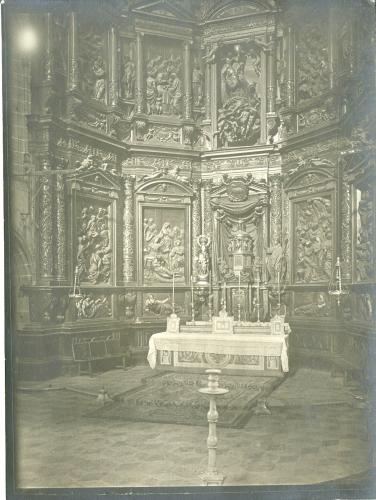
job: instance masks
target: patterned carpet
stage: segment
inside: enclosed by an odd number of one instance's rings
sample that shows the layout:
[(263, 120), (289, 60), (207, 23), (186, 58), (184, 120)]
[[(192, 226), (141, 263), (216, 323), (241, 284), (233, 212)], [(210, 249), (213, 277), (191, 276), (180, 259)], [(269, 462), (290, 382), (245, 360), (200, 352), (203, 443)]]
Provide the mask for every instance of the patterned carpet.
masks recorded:
[[(207, 387), (207, 376), (201, 375), (175, 373), (171, 372), (158, 375), (144, 379), (144, 386), (128, 391), (116, 400), (105, 405), (88, 414), (88, 416), (97, 418), (177, 424), (207, 426), (206, 417), (208, 409), (208, 399), (198, 392), (199, 388)], [(221, 375), (220, 380), (220, 386), (229, 389), (228, 393), (217, 399), (217, 407), (219, 414), (218, 426), (240, 428), (248, 421), (252, 414), (252, 409), (260, 398), (266, 398), (277, 385), (281, 384), (282, 378)]]
[[(34, 385), (36, 391), (18, 392), (15, 403), (16, 421), (16, 441), (15, 460), (17, 468), (16, 485), (21, 488), (119, 487), (156, 486), (201, 486), (199, 475), (207, 467), (206, 427), (86, 418), (85, 414), (97, 408), (95, 397), (66, 390), (43, 390), (56, 382), (52, 381), (42, 387), (40, 383)], [(309, 484), (327, 481), (339, 482), (345, 477), (367, 471), (370, 467), (370, 439), (367, 429), (367, 415), (363, 409), (351, 404), (349, 390), (329, 374), (306, 369), (290, 376), (274, 391), (267, 401), (275, 400), (276, 406), (269, 404), (273, 413), (268, 416), (252, 416), (242, 429), (224, 428), (218, 430), (217, 468), (226, 475), (225, 485), (260, 485)], [(112, 376), (119, 387), (130, 389), (139, 385), (147, 372), (146, 367), (137, 367), (127, 372), (116, 371), (106, 374), (105, 384), (112, 394)], [(98, 378), (81, 377), (80, 384), (75, 380), (75, 387), (90, 388), (96, 394), (104, 382)], [(337, 405), (320, 404), (335, 397)], [(59, 384), (69, 386), (72, 379), (67, 377)], [(349, 400), (348, 404), (340, 404), (340, 400)]]

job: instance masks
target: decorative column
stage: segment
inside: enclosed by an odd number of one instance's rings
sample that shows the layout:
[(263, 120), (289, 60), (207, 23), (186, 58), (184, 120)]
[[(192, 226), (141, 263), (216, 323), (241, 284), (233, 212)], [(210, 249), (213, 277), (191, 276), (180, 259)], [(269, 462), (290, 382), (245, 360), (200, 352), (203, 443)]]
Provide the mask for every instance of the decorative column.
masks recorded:
[(202, 221), (203, 232), (206, 236), (210, 236), (211, 241), (213, 236), (213, 218), (212, 209), (210, 201), (212, 185), (212, 179), (205, 179), (202, 183), (203, 188), (202, 197), (202, 202), (203, 206), (202, 211), (202, 215), (203, 223)]
[(64, 172), (64, 166), (61, 162), (57, 164), (56, 185), (56, 251), (55, 255), (56, 261), (55, 269), (56, 273), (56, 280), (62, 280), (66, 279), (66, 205), (65, 181)]
[(271, 246), (282, 245), (282, 190), (281, 175), (273, 175), (270, 179), (270, 242)]
[(192, 202), (192, 262), (194, 263), (198, 255), (198, 246), (197, 242), (200, 235), (202, 231), (201, 220), (201, 181), (196, 179), (193, 183), (193, 187), (194, 195)]
[(212, 120), (211, 119), (211, 66), (207, 63), (205, 66), (205, 119), (208, 121)]
[(276, 55), (275, 51), (276, 45), (275, 40), (275, 36), (271, 35), (267, 41), (267, 42), (272, 44), (270, 48), (266, 50), (267, 74), (267, 114), (275, 116), (275, 104), (276, 82)]
[(115, 26), (111, 26), (110, 37), (110, 49), (111, 53), (110, 62), (110, 72), (109, 95), (110, 105), (115, 107), (118, 103), (119, 88), (118, 87), (118, 35)]
[[(341, 201), (341, 253), (342, 275), (345, 280), (351, 280), (352, 276), (352, 205), (351, 184), (347, 181), (346, 176), (342, 172)], [(342, 160), (342, 165), (344, 166), (346, 162)]]
[(333, 89), (336, 85), (337, 76), (338, 70), (338, 55), (337, 51), (338, 47), (338, 31), (337, 20), (340, 14), (340, 13), (336, 7), (331, 6), (329, 9), (329, 58), (330, 80), (330, 88)]
[(125, 198), (124, 207), (123, 241), (123, 276), (124, 282), (131, 282), (135, 280), (135, 204), (134, 193), (135, 177), (131, 175), (126, 175), (124, 181), (124, 194)]
[(39, 245), (40, 267), (40, 277), (44, 280), (50, 280), (53, 276), (53, 199), (50, 162), (44, 158), (42, 165), (42, 170), (46, 172), (46, 175), (41, 176), (40, 183), (39, 212)]
[(79, 82), (78, 59), (77, 29), (77, 15), (74, 11), (69, 14), (69, 50), (68, 48), (69, 53), (68, 55), (69, 59), (68, 64), (68, 90), (74, 90), (78, 88)]
[(287, 33), (287, 80), (286, 84), (287, 102), (288, 107), (291, 107), (295, 105), (295, 33), (293, 27), (288, 26)]
[(184, 41), (183, 55), (184, 67), (184, 106), (183, 115), (185, 119), (190, 120), (192, 117), (192, 75), (191, 52), (191, 46), (192, 42), (187, 40), (188, 41)]
[(143, 55), (143, 38), (144, 34), (140, 32), (137, 32), (136, 45), (137, 60), (136, 83), (136, 111), (138, 114), (142, 114), (145, 108), (144, 91), (144, 76), (143, 72), (144, 66)]

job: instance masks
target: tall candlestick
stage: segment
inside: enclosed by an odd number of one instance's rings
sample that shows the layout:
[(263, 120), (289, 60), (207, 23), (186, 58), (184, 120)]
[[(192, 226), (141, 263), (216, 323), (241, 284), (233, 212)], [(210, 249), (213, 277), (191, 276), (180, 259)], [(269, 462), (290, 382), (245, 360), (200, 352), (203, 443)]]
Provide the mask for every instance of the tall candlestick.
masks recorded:
[(280, 300), (280, 273), (278, 270), (277, 275), (277, 285), (278, 299), (278, 303), (277, 308), (278, 314), (280, 313), (280, 309), (281, 305)]
[(172, 274), (173, 289), (173, 293), (172, 302), (173, 313), (175, 313), (175, 286), (174, 275), (174, 271)]
[(209, 300), (208, 304), (209, 312), (209, 319), (211, 322), (212, 318), (212, 291), (211, 274), (211, 270), (209, 273)]
[(223, 296), (223, 302), (225, 311), (227, 311), (226, 294), (226, 283), (224, 280)]
[(238, 279), (238, 321), (240, 324), (241, 320), (241, 306), (240, 299), (241, 301), (240, 294), (240, 290), (241, 274), (239, 270)]
[(193, 280), (193, 276), (191, 276), (191, 312), (192, 320), (193, 324), (195, 320), (194, 303), (194, 295)]

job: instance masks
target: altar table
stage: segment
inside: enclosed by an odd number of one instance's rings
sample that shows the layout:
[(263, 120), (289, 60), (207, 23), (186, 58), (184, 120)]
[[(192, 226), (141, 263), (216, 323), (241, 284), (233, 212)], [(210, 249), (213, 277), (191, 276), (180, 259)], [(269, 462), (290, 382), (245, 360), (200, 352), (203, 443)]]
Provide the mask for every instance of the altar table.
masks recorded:
[(167, 369), (186, 368), (202, 368), (215, 367), (229, 369), (233, 371), (247, 370), (259, 371), (272, 374), (289, 372), (287, 342), (288, 334), (276, 335), (256, 333), (248, 334), (244, 333), (231, 335), (227, 334), (200, 333), (196, 332), (190, 333), (173, 333), (161, 332), (151, 336), (149, 342), (149, 350), (147, 358), (151, 368)]

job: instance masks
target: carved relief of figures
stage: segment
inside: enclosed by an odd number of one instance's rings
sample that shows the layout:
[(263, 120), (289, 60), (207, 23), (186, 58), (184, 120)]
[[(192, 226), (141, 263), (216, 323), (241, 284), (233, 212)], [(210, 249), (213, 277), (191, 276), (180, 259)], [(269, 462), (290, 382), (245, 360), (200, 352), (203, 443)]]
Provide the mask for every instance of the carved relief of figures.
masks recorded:
[(90, 319), (102, 317), (107, 317), (111, 315), (111, 309), (109, 299), (109, 297), (104, 296), (100, 296), (96, 298), (91, 294), (84, 294), (80, 299), (76, 300), (77, 315), (79, 319)]
[(147, 73), (146, 82), (146, 102), (148, 114), (171, 115), (180, 116), (182, 104), (182, 81), (181, 77), (182, 69), (182, 56), (178, 49), (160, 45), (157, 47), (150, 46), (147, 60), (146, 73)]
[(296, 256), (295, 281), (298, 283), (306, 283), (327, 281), (331, 278), (332, 261), (332, 205), (331, 198), (318, 196), (295, 204), (295, 217), (296, 225), (294, 229)]
[(373, 195), (372, 190), (366, 189), (361, 191), (357, 191), (357, 239), (355, 251), (356, 263), (356, 278), (360, 281), (366, 281), (371, 279), (375, 276), (375, 272), (373, 260), (373, 251), (374, 231), (373, 224), (374, 210)]
[(88, 206), (90, 207), (83, 207), (81, 211), (81, 215), (78, 220), (77, 264), (79, 272), (80, 279), (84, 281), (88, 281), (95, 284), (102, 283), (109, 283), (111, 270), (112, 252), (110, 237), (109, 217), (108, 208)]
[(218, 129), (216, 132), (222, 144), (226, 145), (237, 144), (255, 144), (258, 140), (260, 136), (260, 106), (261, 102), (258, 93), (258, 86), (260, 75), (260, 70), (259, 63), (260, 59), (259, 52), (254, 48), (241, 47), (240, 45), (235, 45), (232, 49), (227, 51), (224, 57), (220, 71), (221, 91), (221, 98), (222, 106), (218, 111)]
[(300, 33), (297, 49), (299, 57), (298, 70), (298, 85), (297, 89), (298, 99), (302, 101), (315, 97), (328, 89), (329, 85), (329, 65), (328, 42), (328, 24), (326, 20), (318, 17), (313, 12), (312, 17), (312, 21), (304, 24), (304, 32)]
[(184, 231), (178, 225), (172, 226), (171, 222), (164, 222), (159, 229), (153, 218), (149, 217), (144, 219), (143, 231), (144, 257), (144, 278), (148, 281), (155, 281), (170, 282), (173, 276), (176, 281), (184, 281), (185, 252), (184, 241)]
[(104, 103), (107, 83), (106, 79), (107, 75), (105, 62), (104, 41), (104, 37), (96, 32), (96, 27), (93, 25), (84, 25), (79, 31), (79, 60), (82, 77), (82, 90), (86, 95)]
[(294, 308), (294, 315), (304, 315), (325, 317), (329, 316), (330, 309), (326, 299), (325, 294), (319, 292), (316, 297), (307, 304), (301, 305)]
[(168, 297), (162, 300), (158, 299), (152, 294), (148, 294), (145, 303), (145, 311), (154, 313), (156, 315), (168, 315), (173, 312), (173, 308), (171, 304), (171, 299), (172, 298)]

